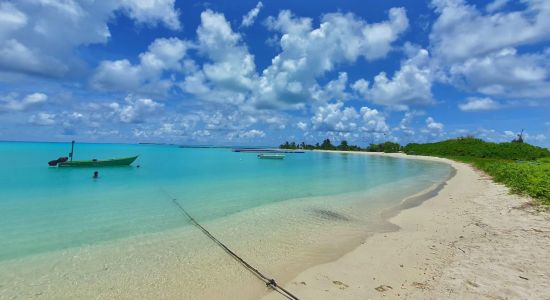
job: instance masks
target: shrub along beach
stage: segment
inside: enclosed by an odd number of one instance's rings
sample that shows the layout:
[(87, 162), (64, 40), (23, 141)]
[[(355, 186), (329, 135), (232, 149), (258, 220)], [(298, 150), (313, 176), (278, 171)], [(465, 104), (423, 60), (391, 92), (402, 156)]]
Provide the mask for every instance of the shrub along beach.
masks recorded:
[(409, 144), (402, 149), (407, 154), (438, 156), (472, 164), (477, 168), (484, 171), (496, 181), (506, 185), (515, 193), (528, 195), (538, 200), (543, 204), (550, 205), (550, 153), (548, 149), (518, 142), (500, 143), (490, 143), (474, 138), (459, 138), (436, 143), (420, 144)]

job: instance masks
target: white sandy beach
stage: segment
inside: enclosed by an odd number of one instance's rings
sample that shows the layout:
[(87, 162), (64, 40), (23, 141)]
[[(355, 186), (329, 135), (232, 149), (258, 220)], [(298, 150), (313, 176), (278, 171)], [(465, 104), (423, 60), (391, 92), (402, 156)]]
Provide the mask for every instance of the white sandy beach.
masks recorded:
[[(485, 175), (466, 164), (432, 157), (409, 156), (402, 154), (381, 154), (403, 158), (444, 161), (456, 168), (456, 173), (438, 193), (418, 206), (404, 210), (389, 220), (401, 228), (394, 232), (375, 234), (354, 250), (332, 262), (315, 266), (304, 271), (285, 286), (302, 299), (492, 299), (550, 299), (550, 214), (537, 211), (529, 205), (530, 199), (508, 193), (507, 188), (494, 182)], [(263, 299), (281, 299), (279, 295), (270, 292)]]

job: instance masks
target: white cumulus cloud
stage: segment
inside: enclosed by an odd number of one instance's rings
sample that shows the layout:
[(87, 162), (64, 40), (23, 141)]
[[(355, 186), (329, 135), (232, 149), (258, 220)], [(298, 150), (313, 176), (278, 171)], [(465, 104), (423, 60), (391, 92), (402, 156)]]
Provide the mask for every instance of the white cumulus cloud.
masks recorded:
[(232, 139), (236, 137), (244, 139), (253, 139), (262, 138), (266, 136), (265, 132), (261, 130), (253, 129), (250, 130), (241, 132), (233, 133), (228, 134), (228, 138)]
[(43, 112), (39, 112), (39, 113), (31, 115), (29, 119), (29, 123), (37, 125), (46, 126), (54, 125), (57, 123), (55, 119), (56, 115), (54, 114)]
[(494, 0), (494, 1), (486, 5), (486, 10), (491, 13), (496, 11), (502, 8), (507, 5), (510, 0)]
[(126, 123), (141, 123), (145, 122), (145, 119), (149, 118), (154, 114), (158, 112), (162, 109), (164, 105), (160, 103), (156, 102), (151, 99), (143, 98), (139, 98), (135, 99), (132, 95), (125, 98), (125, 104), (120, 104), (116, 102), (111, 103), (109, 106), (112, 110), (118, 117), (121, 122)]
[(179, 85), (184, 91), (193, 95), (199, 99), (226, 104), (241, 105), (246, 99), (247, 95), (254, 87), (257, 75), (253, 56), (242, 41), (241, 35), (233, 31), (230, 24), (223, 14), (207, 10), (201, 13), (201, 23), (197, 30), (197, 38), (196, 47), (200, 55), (204, 56), (206, 60), (202, 66), (198, 66), (191, 71)]
[(550, 6), (547, 0), (539, 0), (525, 1), (526, 9), (507, 12), (496, 12), (484, 14), (473, 5), (468, 4), (463, 0), (434, 0), (432, 2), (439, 16), (433, 26), (430, 39), (434, 54), (443, 60), (448, 61), (460, 60), (474, 56), (486, 54), (503, 48), (526, 44), (531, 44), (541, 41), (550, 40)]
[(429, 130), (442, 131), (444, 127), (445, 126), (441, 123), (435, 121), (432, 117), (428, 117), (425, 121), (426, 122), (426, 126)]
[[(511, 98), (545, 99), (550, 95), (550, 80), (548, 72), (550, 65), (550, 56), (548, 51), (532, 50), (525, 48), (550, 41), (550, 2), (543, 0), (524, 1), (513, 9), (501, 9), (509, 3), (503, 0), (496, 0), (487, 5), (485, 12), (463, 0), (435, 0), (431, 2), (438, 16), (430, 34), (430, 46), (432, 57), (432, 68), (441, 82), (453, 85), (462, 89), (487, 95)], [(520, 47), (527, 49), (519, 52)]]
[(355, 82), (352, 88), (368, 100), (374, 103), (395, 108), (405, 108), (410, 105), (425, 104), (429, 104), (433, 102), (431, 90), (432, 84), (432, 73), (429, 64), (429, 54), (427, 50), (423, 49), (417, 49), (415, 54), (401, 63), (401, 68), (395, 72), (392, 78), (388, 78), (385, 72), (381, 72), (375, 77), (371, 88), (368, 88), (368, 82), (362, 79)]
[(296, 128), (297, 126), (300, 130), (304, 131), (307, 130), (308, 126), (307, 123), (300, 121), (296, 123)]
[(180, 29), (179, 13), (174, 6), (174, 0), (116, 0), (94, 1), (63, 1), (38, 0), (26, 1), (0, 2), (0, 67), (1, 71), (53, 77), (60, 77), (82, 69), (83, 62), (73, 54), (75, 48), (92, 44), (106, 43), (111, 36), (108, 23), (116, 16), (116, 12), (121, 12), (125, 14), (137, 23), (153, 25), (160, 23), (172, 29)]
[(140, 91), (145, 92), (150, 92), (163, 93), (173, 84), (168, 80), (164, 79), (163, 75), (167, 72), (172, 71), (177, 72), (182, 70), (182, 62), (189, 47), (188, 42), (175, 38), (158, 38), (149, 47), (147, 52), (139, 54), (140, 63), (135, 65), (131, 64), (127, 59), (112, 61), (102, 61), (95, 72), (91, 80), (91, 84), (94, 88), (102, 90), (132, 92)]
[(389, 128), (385, 120), (385, 116), (377, 110), (366, 107), (361, 107), (358, 112), (352, 106), (345, 107), (342, 101), (317, 107), (313, 117), (311, 118), (312, 128), (317, 131), (338, 132), (354, 132), (358, 131), (373, 132), (386, 132)]
[(130, 17), (142, 23), (154, 25), (158, 23), (162, 23), (169, 28), (175, 30), (179, 30), (181, 26), (179, 19), (180, 12), (175, 7), (175, 0), (121, 0), (120, 4), (123, 9), (127, 11)]
[(370, 24), (353, 14), (331, 13), (323, 15), (318, 29), (312, 26), (312, 19), (295, 17), (289, 10), (281, 11), (276, 18), (272, 17), (268, 18), (267, 25), (269, 29), (281, 34), (279, 45), (282, 50), (276, 57), (272, 59), (272, 64), (262, 72), (258, 89), (255, 94), (255, 104), (259, 107), (299, 107), (311, 97), (310, 91), (315, 84), (317, 78), (345, 63), (353, 63), (361, 57), (369, 61), (385, 57), (392, 48), (392, 45), (408, 27), (408, 19), (404, 8), (392, 8), (389, 12), (389, 20)]
[(378, 110), (365, 107), (360, 108), (360, 113), (362, 120), (361, 130), (368, 132), (384, 133), (389, 131), (389, 127), (386, 123), (385, 117)]
[(483, 98), (475, 97), (470, 97), (466, 99), (466, 102), (460, 103), (458, 106), (460, 110), (465, 111), (474, 111), (493, 110), (497, 109), (501, 107), (500, 103), (492, 99), (487, 97)]
[(244, 27), (248, 27), (254, 24), (255, 20), (263, 6), (263, 2), (259, 1), (256, 6), (252, 9), (244, 16), (243, 15), (241, 26)]
[(8, 112), (23, 111), (28, 109), (34, 106), (36, 106), (47, 101), (48, 96), (42, 93), (33, 93), (27, 95), (21, 99), (19, 99), (15, 96), (11, 95), (0, 97), (0, 112)]
[(550, 75), (548, 71), (550, 68), (550, 55), (540, 54), (518, 54), (516, 49), (510, 48), (503, 49), (484, 56), (470, 58), (460, 63), (456, 63), (451, 66), (449, 70), (450, 81), (455, 85), (481, 93), (493, 96), (542, 98), (550, 96)]

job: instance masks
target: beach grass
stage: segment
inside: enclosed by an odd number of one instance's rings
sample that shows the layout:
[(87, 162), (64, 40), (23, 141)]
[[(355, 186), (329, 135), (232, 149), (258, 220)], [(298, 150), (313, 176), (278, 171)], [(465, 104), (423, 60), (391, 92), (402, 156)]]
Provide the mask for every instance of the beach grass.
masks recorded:
[(492, 143), (468, 137), (449, 140), (437, 143), (421, 144), (410, 144), (404, 147), (404, 152), (408, 154), (425, 155), (443, 157), (471, 164), (489, 175), (497, 182), (502, 183), (509, 187), (512, 193), (527, 195), (535, 199), (543, 205), (550, 205), (550, 150), (523, 143)]
[(550, 159), (546, 158), (540, 159), (533, 161), (518, 161), (499, 159), (487, 159), (472, 157), (448, 157), (455, 160), (469, 163), (488, 174), (497, 182), (502, 183), (509, 187), (512, 192), (517, 194), (526, 195), (538, 200), (542, 205), (550, 205)]

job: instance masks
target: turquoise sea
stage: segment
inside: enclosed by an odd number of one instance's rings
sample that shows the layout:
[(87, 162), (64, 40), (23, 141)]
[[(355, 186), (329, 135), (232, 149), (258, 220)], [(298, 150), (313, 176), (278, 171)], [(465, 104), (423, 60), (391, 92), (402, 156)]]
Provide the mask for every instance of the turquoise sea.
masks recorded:
[[(287, 154), (284, 160), (260, 160), (252, 153), (237, 153), (225, 148), (182, 148), (170, 145), (93, 144), (82, 143), (76, 144), (75, 159), (107, 158), (140, 155), (131, 167), (101, 168), (97, 169), (48, 167), (47, 162), (60, 156), (67, 156), (71, 144), (56, 143), (0, 142), (0, 156), (3, 160), (0, 170), (0, 262), (13, 267), (32, 261), (37, 266), (37, 260), (51, 261), (52, 255), (85, 249), (88, 256), (93, 249), (130, 240), (135, 241), (167, 232), (178, 234), (184, 231), (194, 232), (193, 228), (171, 201), (174, 197), (200, 222), (211, 228), (220, 228), (221, 239), (234, 240), (232, 246), (238, 250), (241, 242), (253, 254), (259, 250), (250, 250), (252, 237), (260, 236), (268, 251), (278, 252), (277, 247), (284, 248), (293, 253), (310, 253), (295, 257), (296, 262), (312, 253), (304, 250), (323, 244), (321, 236), (313, 233), (324, 228), (364, 231), (375, 231), (369, 227), (376, 212), (397, 205), (404, 198), (445, 180), (450, 175), (450, 166), (438, 163), (367, 155), (312, 152), (301, 154)], [(272, 239), (253, 230), (257, 229), (275, 228)], [(28, 274), (40, 272), (28, 264)], [(8, 276), (3, 286), (8, 288), (13, 277)], [(308, 228), (307, 234), (289, 227)], [(92, 173), (98, 169), (100, 176), (93, 180)], [(69, 274), (85, 267), (63, 271)], [(185, 258), (193, 262), (193, 254), (189, 253)], [(241, 237), (236, 232), (248, 232)], [(284, 241), (275, 239), (284, 235)], [(303, 236), (312, 236), (312, 242)], [(66, 259), (58, 256), (60, 263)], [(200, 233), (193, 233), (198, 240)]]

